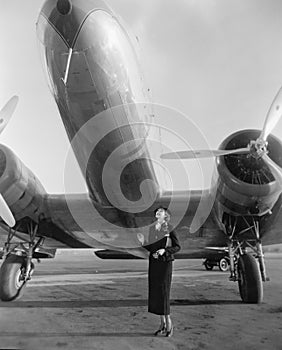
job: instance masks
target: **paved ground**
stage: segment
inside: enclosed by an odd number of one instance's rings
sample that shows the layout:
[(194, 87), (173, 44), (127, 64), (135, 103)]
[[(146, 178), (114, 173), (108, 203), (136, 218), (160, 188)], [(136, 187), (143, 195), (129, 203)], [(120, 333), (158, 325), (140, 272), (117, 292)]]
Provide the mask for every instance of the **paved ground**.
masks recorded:
[(152, 349), (212, 349), (239, 350), (254, 349), (282, 349), (282, 257), (273, 255), (267, 258), (267, 267), (271, 281), (264, 285), (264, 302), (259, 305), (248, 305), (241, 303), (236, 284), (228, 281), (228, 274), (220, 272), (217, 268), (210, 272), (205, 271), (200, 260), (175, 261), (172, 294), (172, 315), (175, 327), (174, 336), (170, 339), (163, 337), (155, 337), (151, 335), (158, 327), (158, 317), (147, 313), (147, 262), (139, 260), (115, 261), (103, 261), (94, 257), (92, 252), (59, 254), (55, 260), (44, 261), (36, 266), (36, 272), (22, 299), (9, 303), (0, 302), (0, 349), (99, 349), (103, 350)]

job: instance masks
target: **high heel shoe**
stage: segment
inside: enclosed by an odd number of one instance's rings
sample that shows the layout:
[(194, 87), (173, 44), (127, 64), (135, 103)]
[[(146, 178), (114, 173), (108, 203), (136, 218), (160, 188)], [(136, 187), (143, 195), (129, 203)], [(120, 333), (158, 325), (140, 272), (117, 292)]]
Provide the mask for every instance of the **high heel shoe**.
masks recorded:
[(171, 337), (173, 334), (173, 326), (171, 326), (170, 330), (168, 330), (166, 331), (166, 335), (164, 336), (168, 337)]
[(161, 326), (154, 334), (154, 336), (158, 336), (160, 334), (161, 335), (165, 334), (166, 330), (166, 329), (165, 325)]

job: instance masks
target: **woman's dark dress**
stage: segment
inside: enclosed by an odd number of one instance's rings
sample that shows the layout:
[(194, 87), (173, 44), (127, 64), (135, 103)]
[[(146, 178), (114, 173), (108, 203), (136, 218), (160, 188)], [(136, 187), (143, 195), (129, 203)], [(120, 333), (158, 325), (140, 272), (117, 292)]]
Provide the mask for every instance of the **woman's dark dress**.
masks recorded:
[[(163, 236), (168, 232), (164, 232), (163, 228), (159, 231), (155, 229), (155, 224), (150, 228), (149, 235), (149, 241), (145, 248), (150, 252), (149, 261), (149, 267), (148, 280), (149, 278), (148, 312), (160, 315), (170, 315), (170, 293), (172, 274), (172, 262), (174, 258), (173, 254), (180, 250), (180, 246), (178, 240), (174, 231), (171, 231), (169, 225), (168, 229), (170, 233), (171, 242), (171, 246), (166, 248), (167, 237)], [(162, 248), (166, 251), (163, 256), (159, 256), (156, 260), (153, 256), (153, 253)]]

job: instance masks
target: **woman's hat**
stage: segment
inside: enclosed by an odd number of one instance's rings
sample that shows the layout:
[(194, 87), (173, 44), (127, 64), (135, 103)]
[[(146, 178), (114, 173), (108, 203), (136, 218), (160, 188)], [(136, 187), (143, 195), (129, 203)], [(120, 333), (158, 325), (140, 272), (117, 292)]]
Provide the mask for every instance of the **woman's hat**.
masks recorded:
[(161, 206), (159, 207), (154, 210), (154, 214), (156, 214), (156, 213), (159, 209), (163, 209), (167, 214), (171, 216), (171, 214), (168, 208)]

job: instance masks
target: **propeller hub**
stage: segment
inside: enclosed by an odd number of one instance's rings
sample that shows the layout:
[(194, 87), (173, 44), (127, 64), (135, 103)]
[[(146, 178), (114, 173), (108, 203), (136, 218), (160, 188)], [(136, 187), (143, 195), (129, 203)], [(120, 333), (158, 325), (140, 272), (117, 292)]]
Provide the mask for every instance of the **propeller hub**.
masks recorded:
[(250, 156), (251, 156), (256, 159), (260, 159), (263, 155), (268, 154), (268, 152), (267, 148), (268, 142), (260, 138), (258, 138), (258, 139), (254, 141), (254, 140), (250, 142), (249, 146), (250, 150)]

